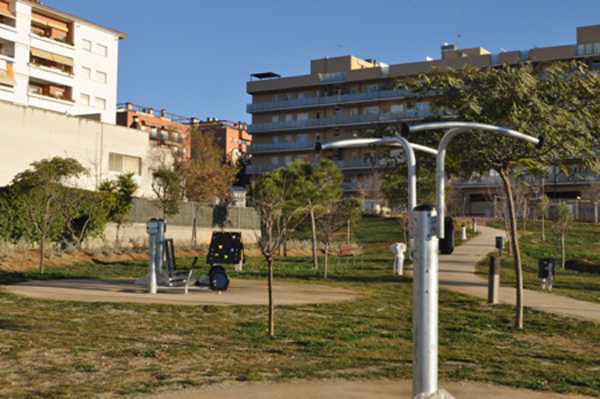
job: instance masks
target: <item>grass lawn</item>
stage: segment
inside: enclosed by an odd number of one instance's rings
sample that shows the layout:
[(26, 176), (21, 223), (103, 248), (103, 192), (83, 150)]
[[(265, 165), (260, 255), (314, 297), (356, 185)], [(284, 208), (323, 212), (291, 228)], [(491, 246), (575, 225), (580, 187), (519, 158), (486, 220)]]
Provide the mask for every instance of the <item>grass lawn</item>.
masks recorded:
[[(564, 271), (560, 267), (561, 254), (556, 238), (550, 231), (550, 223), (546, 221), (546, 241), (541, 241), (541, 222), (535, 221), (529, 221), (526, 232), (520, 232), (520, 243), (524, 275), (524, 288), (541, 291), (541, 281), (538, 277), (538, 259), (543, 258), (555, 258), (556, 274), (553, 285), (553, 294), (567, 296), (572, 298), (594, 302), (600, 302), (600, 245), (600, 225), (589, 223), (574, 223), (565, 238), (567, 267)], [(501, 283), (506, 285), (514, 284), (515, 278), (512, 256), (508, 255), (505, 250), (502, 257), (501, 276)], [(489, 259), (478, 265), (476, 272), (487, 275), (489, 266)], [(498, 223), (494, 221), (493, 227), (502, 228)]]
[[(360, 300), (317, 305), (277, 306), (276, 311), (276, 339), (267, 338), (267, 306), (184, 306), (70, 302), (39, 300), (0, 293), (0, 397), (21, 398), (55, 398), (116, 397), (233, 381), (278, 381), (294, 379), (346, 378), (375, 379), (410, 379), (412, 351), (412, 286), (410, 277), (392, 276), (392, 255), (387, 247), (402, 237), (396, 221), (364, 217), (354, 234), (366, 250), (364, 263), (332, 260), (327, 282), (321, 279), (322, 271), (313, 269), (310, 258), (298, 257), (276, 260), (275, 273), (278, 280), (302, 280), (352, 289), (366, 294)], [(482, 381), (532, 389), (600, 396), (600, 325), (526, 310), (524, 330), (512, 329), (513, 309), (507, 306), (488, 306), (481, 300), (443, 290), (440, 294), (440, 379)], [(45, 277), (106, 277), (143, 275), (147, 269), (145, 264), (128, 263), (51, 268)], [(239, 278), (266, 278), (266, 264), (259, 258), (249, 258)], [(0, 274), (0, 281), (4, 283), (25, 278), (38, 278), (35, 272), (25, 274)]]

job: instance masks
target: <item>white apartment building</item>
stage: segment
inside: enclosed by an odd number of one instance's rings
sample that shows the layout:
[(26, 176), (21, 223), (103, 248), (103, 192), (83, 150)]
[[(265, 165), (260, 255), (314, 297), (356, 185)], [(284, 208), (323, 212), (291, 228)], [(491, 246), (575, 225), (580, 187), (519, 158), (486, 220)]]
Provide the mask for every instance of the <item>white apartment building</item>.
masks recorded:
[(84, 116), (104, 122), (114, 124), (116, 119), (118, 51), (119, 40), (128, 37), (124, 33), (113, 30), (52, 8), (32, 0), (0, 0), (0, 100), (26, 106), (61, 112), (69, 115)]

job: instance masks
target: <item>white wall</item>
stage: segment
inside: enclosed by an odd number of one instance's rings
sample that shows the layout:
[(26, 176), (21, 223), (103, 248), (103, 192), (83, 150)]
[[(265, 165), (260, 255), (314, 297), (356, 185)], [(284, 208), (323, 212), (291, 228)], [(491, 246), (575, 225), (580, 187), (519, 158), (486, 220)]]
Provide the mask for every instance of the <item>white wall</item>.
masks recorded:
[(0, 187), (9, 184), (16, 174), (30, 167), (32, 162), (56, 156), (76, 158), (85, 167), (89, 169), (90, 177), (81, 180), (79, 186), (83, 188), (94, 189), (100, 181), (115, 177), (118, 173), (108, 172), (109, 152), (142, 158), (141, 176), (135, 177), (141, 189), (135, 194), (142, 196), (151, 195), (151, 177), (148, 171), (147, 158), (150, 146), (147, 134), (137, 130), (66, 115), (60, 113), (0, 102), (0, 161)]
[[(31, 33), (31, 18), (32, 4), (19, 1), (15, 1), (16, 29), (0, 24), (0, 38), (15, 43), (14, 72), (16, 84), (14, 90), (0, 89), (0, 100), (10, 101), (19, 104), (42, 108), (73, 115), (100, 114), (103, 122), (114, 124), (116, 120), (118, 53), (119, 36), (116, 32), (102, 28), (82, 20), (75, 20), (73, 24), (73, 32), (74, 46), (65, 44)], [(31, 47), (72, 58), (74, 63), (73, 75), (29, 65)], [(29, 76), (72, 87), (72, 101), (62, 101), (48, 97), (28, 94)], [(91, 75), (89, 79), (83, 78), (82, 67), (91, 68)], [(96, 71), (106, 73), (106, 82), (97, 81)], [(83, 39), (89, 40), (92, 44), (91, 51), (83, 50)], [(90, 105), (84, 104), (81, 99), (82, 92), (90, 96)], [(100, 54), (98, 45), (107, 46), (107, 56)], [(106, 101), (103, 109), (99, 108), (96, 103), (97, 97)]]

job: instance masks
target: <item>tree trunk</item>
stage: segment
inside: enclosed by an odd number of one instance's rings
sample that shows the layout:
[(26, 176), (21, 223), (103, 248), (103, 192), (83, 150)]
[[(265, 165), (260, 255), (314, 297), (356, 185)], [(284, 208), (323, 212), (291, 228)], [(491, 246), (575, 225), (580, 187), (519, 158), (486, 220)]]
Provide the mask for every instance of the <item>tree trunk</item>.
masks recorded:
[(268, 257), (268, 286), (269, 308), (268, 314), (269, 322), (269, 328), (268, 332), (270, 338), (275, 336), (274, 313), (273, 288), (273, 256)]
[(543, 213), (542, 213), (541, 217), (542, 225), (542, 241), (545, 241), (545, 217)]
[(561, 264), (563, 271), (565, 268), (566, 255), (565, 250), (565, 234), (563, 231), (561, 234)]
[(350, 226), (351, 222), (352, 221), (348, 220), (347, 231), (347, 243), (350, 244)]
[(516, 305), (515, 328), (519, 329), (523, 329), (523, 281), (521, 259), (518, 237), (516, 218), (514, 203), (514, 199), (512, 195), (512, 190), (510, 184), (508, 172), (505, 170), (500, 170), (499, 173), (503, 181), (507, 198), (510, 223), (510, 233), (511, 237), (515, 271), (516, 277)]
[(118, 220), (116, 229), (115, 246), (117, 248), (119, 248), (120, 244), (119, 237), (119, 235), (121, 224), (120, 220), (119, 222)]
[(315, 269), (318, 268), (317, 246), (316, 222), (315, 217), (314, 210), (311, 206), (310, 211), (311, 224), (312, 234), (312, 245), (313, 261), (313, 265)]
[(598, 224), (598, 208), (597, 203), (594, 202), (593, 206), (594, 210), (594, 223)]
[(195, 209), (194, 208), (194, 213), (192, 221), (192, 234), (191, 241), (194, 248), (197, 244), (197, 227), (198, 209), (199, 208), (194, 205)]
[(325, 249), (324, 266), (324, 279), (327, 279), (328, 275), (328, 257), (329, 247), (329, 243), (326, 243), (325, 245)]
[(44, 258), (45, 252), (45, 244), (46, 236), (44, 233), (41, 237), (39, 252), (40, 259), (39, 262), (39, 268), (40, 274), (44, 274), (44, 266), (45, 256)]
[(288, 226), (287, 220), (284, 220), (284, 224), (283, 229), (284, 229), (282, 238), (283, 256), (286, 257), (288, 256), (287, 245), (287, 233), (288, 235), (287, 224)]

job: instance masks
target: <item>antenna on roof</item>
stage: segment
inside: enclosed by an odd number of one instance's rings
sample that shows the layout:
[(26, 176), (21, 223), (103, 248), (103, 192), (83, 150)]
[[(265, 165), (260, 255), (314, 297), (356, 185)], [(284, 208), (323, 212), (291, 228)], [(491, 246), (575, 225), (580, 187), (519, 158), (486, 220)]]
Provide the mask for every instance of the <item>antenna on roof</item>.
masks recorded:
[(340, 51), (343, 47), (344, 46), (340, 43), (339, 43), (335, 46), (337, 47), (336, 51), (336, 55), (338, 56), (340, 55)]
[(460, 48), (459, 41), (459, 40), (461, 36), (459, 32), (459, 1), (457, 0), (456, 17), (456, 48), (458, 49)]

